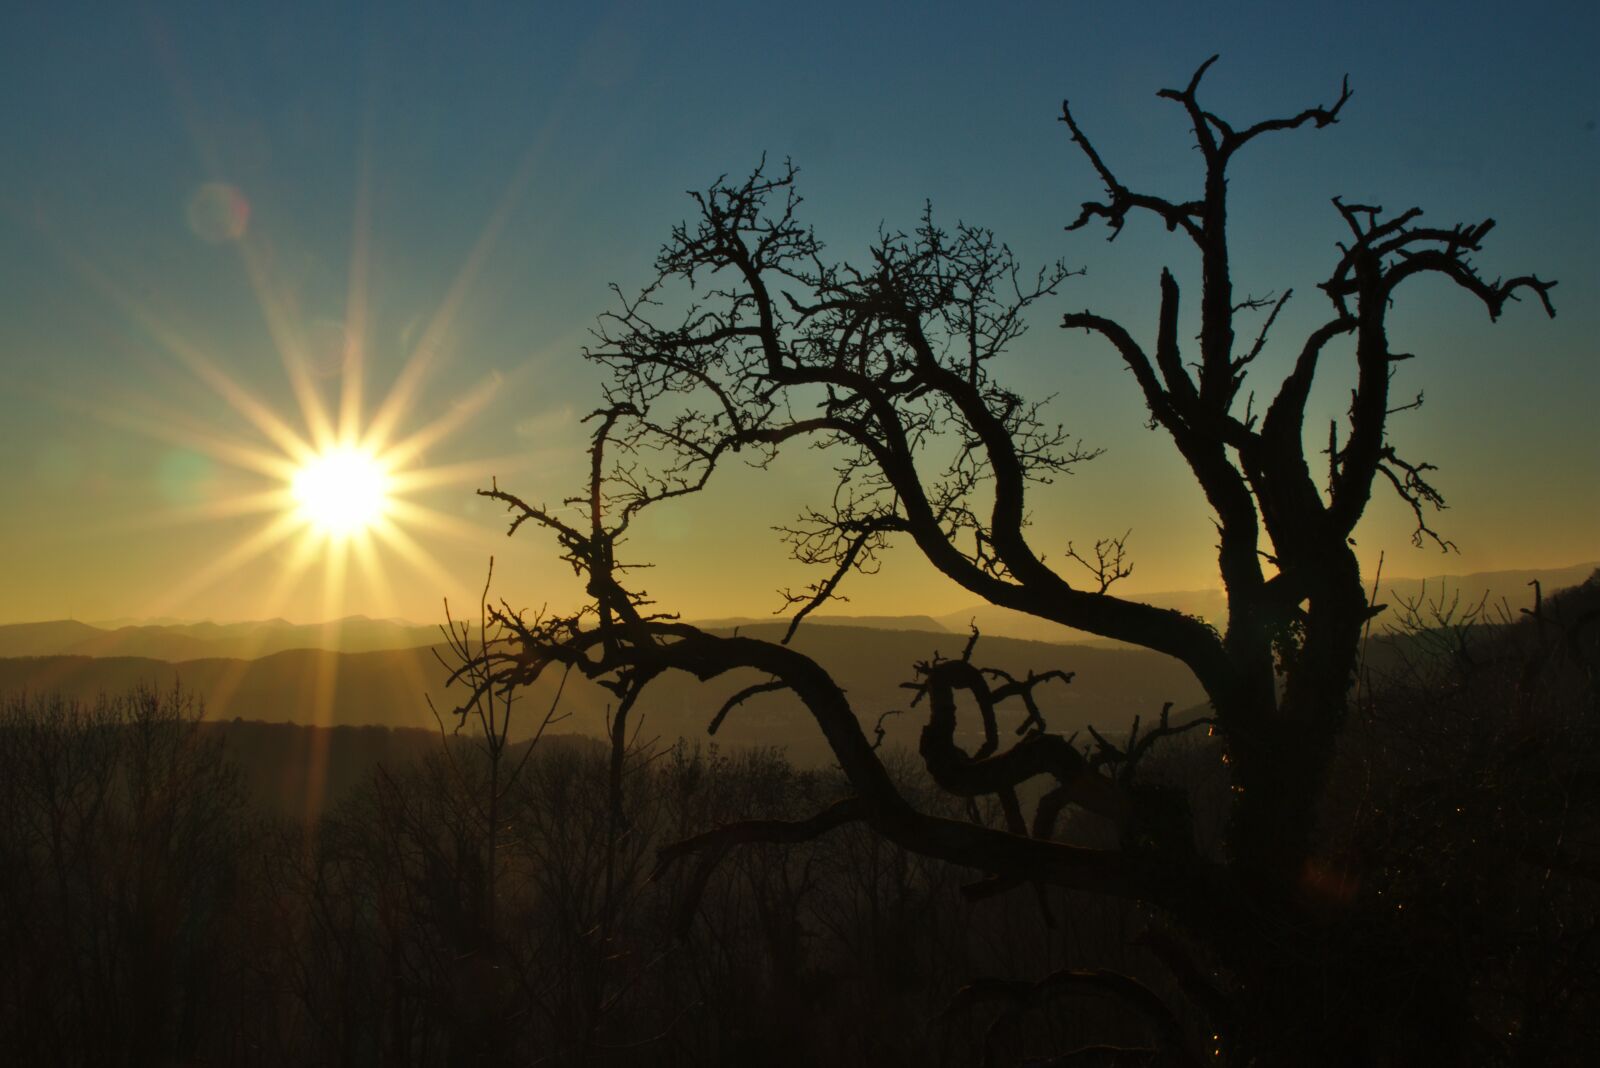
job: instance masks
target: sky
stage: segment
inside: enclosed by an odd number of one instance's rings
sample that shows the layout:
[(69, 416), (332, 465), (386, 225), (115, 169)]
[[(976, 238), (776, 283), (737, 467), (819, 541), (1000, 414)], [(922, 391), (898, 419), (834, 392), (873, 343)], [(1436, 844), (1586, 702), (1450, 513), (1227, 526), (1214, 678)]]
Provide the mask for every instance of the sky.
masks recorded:
[[(1313, 285), (1329, 273), (1343, 229), (1330, 197), (1425, 211), (1439, 225), (1493, 217), (1500, 223), (1478, 261), (1487, 274), (1556, 277), (1554, 322), (1522, 303), (1495, 324), (1465, 295), (1430, 282), (1407, 291), (1391, 316), (1394, 346), (1418, 356), (1401, 366), (1396, 395), (1425, 391), (1425, 406), (1396, 417), (1393, 436), (1407, 454), (1434, 463), (1450, 506), (1434, 523), (1461, 551), (1412, 548), (1406, 507), (1379, 493), (1356, 537), (1364, 560), (1400, 576), (1563, 565), (1600, 558), (1600, 436), (1594, 434), (1600, 238), (1600, 18), (1591, 4), (1248, 3), (366, 4), (30, 4), (8, 13), (0, 67), (0, 620), (398, 616), (426, 622), (475, 602), (493, 553), (496, 592), (516, 605), (568, 605), (580, 592), (548, 540), (529, 528), (506, 541), (504, 516), (473, 493), (492, 479), (532, 500), (555, 502), (583, 487), (584, 414), (598, 404), (599, 375), (579, 354), (595, 315), (650, 280), (652, 258), (699, 188), (768, 157), (797, 163), (807, 219), (839, 258), (858, 257), (880, 226), (909, 226), (927, 201), (941, 219), (989, 226), (1030, 266), (1058, 260), (1087, 271), (1041, 308), (999, 375), (1028, 396), (1055, 395), (1054, 415), (1103, 456), (1032, 500), (1036, 542), (1049, 552), (1127, 531), (1135, 569), (1126, 593), (1216, 586), (1211, 519), (1165, 437), (1148, 430), (1135, 386), (1107, 347), (1055, 328), (1062, 312), (1096, 308), (1150, 337), (1160, 268), (1194, 279), (1194, 254), (1153, 223), (1132, 223), (1118, 240), (1062, 229), (1101, 188), (1058, 121), (1063, 98), (1127, 183), (1181, 197), (1200, 174), (1178, 107), (1154, 97), (1218, 51), (1203, 93), (1210, 108), (1240, 123), (1333, 100), (1345, 73), (1355, 94), (1335, 127), (1256, 142), (1231, 170), (1234, 282), (1241, 293), (1297, 292), (1260, 367), (1270, 374), (1321, 312)], [(828, 488), (818, 454), (799, 449), (766, 474), (730, 468), (702, 495), (648, 513), (625, 552), (655, 565), (643, 582), (660, 604), (691, 616), (765, 614), (780, 606), (775, 589), (808, 581), (770, 530)], [(304, 464), (317, 452), (319, 409), (330, 428), (384, 429), (404, 485), (379, 530), (330, 538), (308, 510)], [(953, 612), (973, 601), (905, 548), (891, 553), (880, 575), (848, 581), (846, 612)], [(1311, 425), (1338, 414), (1347, 384), (1328, 375)]]

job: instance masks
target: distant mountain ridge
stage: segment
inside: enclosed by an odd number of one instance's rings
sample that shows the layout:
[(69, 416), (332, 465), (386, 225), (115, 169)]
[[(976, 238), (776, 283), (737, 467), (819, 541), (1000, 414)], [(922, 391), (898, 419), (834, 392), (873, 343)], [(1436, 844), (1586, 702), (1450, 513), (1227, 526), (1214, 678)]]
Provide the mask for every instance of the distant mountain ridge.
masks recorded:
[[(801, 625), (844, 626), (876, 630), (909, 631), (928, 633), (951, 633), (951, 628), (930, 615), (855, 615), (813, 614), (807, 616)], [(787, 628), (789, 621), (788, 616), (770, 616), (766, 617), (732, 617), (692, 620), (692, 625), (709, 630), (729, 630), (780, 626)]]
[[(0, 657), (43, 656), (137, 657), (176, 663), (210, 658), (251, 659), (302, 648), (357, 653), (410, 649), (441, 644), (442, 635), (438, 625), (354, 616), (319, 624), (296, 624), (280, 619), (236, 623), (180, 622), (94, 625), (71, 619), (0, 625)], [(984, 604), (940, 615), (869, 615), (817, 614), (808, 616), (801, 629), (840, 627), (882, 631), (964, 635), (975, 624), (985, 636), (1074, 645), (1118, 643), (994, 605)], [(1416, 578), (1380, 578), (1378, 602), (1394, 605), (1399, 601), (1459, 591), (1464, 601), (1487, 597), (1492, 604), (1505, 600), (1513, 609), (1532, 603), (1531, 581), (1538, 580), (1546, 592), (1580, 584), (1600, 566), (1600, 561), (1552, 569), (1524, 569)], [(1204, 619), (1220, 628), (1226, 624), (1226, 595), (1219, 589), (1129, 595), (1141, 601)], [(787, 627), (785, 617), (705, 618), (694, 623), (709, 630)]]
[[(143, 684), (163, 689), (179, 685), (206, 702), (208, 719), (436, 728), (427, 700), (445, 714), (463, 698), (462, 689), (444, 687), (446, 672), (429, 647), (356, 653), (295, 649), (253, 659), (206, 658), (182, 662), (130, 657), (53, 656), (0, 659), (0, 692), (55, 691), (85, 699)], [(1077, 673), (1070, 686), (1052, 682), (1037, 693), (1050, 727), (1070, 732), (1090, 723), (1117, 733), (1136, 715), (1150, 716), (1169, 700), (1184, 709), (1205, 699), (1193, 677), (1178, 661), (1150, 651), (1058, 645), (987, 636), (979, 644), (975, 661), (1017, 673), (1058, 668)], [(833, 625), (802, 628), (793, 644), (822, 663), (845, 690), (868, 732), (884, 712), (901, 711), (883, 721), (890, 744), (914, 745), (927, 713), (924, 708), (909, 709), (910, 694), (900, 685), (913, 677), (913, 664), (937, 655), (958, 656), (966, 639), (960, 635)], [(763, 676), (736, 671), (705, 684), (672, 672), (652, 685), (640, 707), (643, 737), (705, 737), (706, 727), (724, 699)], [(729, 715), (715, 740), (731, 746), (781, 745), (803, 764), (829, 759), (825, 742), (813, 719), (792, 695), (771, 693), (750, 700)], [(574, 674), (563, 691), (561, 731), (600, 736), (615, 695)], [(553, 670), (525, 692), (516, 710), (515, 737), (535, 728), (552, 701), (561, 676)], [(776, 639), (786, 623), (751, 624), (740, 633)], [(1002, 730), (1020, 723), (1022, 710), (1002, 705)], [(962, 718), (963, 736), (979, 731), (976, 715)]]
[(70, 620), (0, 625), (0, 657), (51, 656), (140, 657), (173, 662), (210, 658), (255, 658), (296, 649), (321, 649), (354, 653), (413, 648), (442, 642), (439, 626), (353, 616), (320, 624), (294, 624), (281, 619), (221, 624), (210, 622), (125, 625), (110, 629)]

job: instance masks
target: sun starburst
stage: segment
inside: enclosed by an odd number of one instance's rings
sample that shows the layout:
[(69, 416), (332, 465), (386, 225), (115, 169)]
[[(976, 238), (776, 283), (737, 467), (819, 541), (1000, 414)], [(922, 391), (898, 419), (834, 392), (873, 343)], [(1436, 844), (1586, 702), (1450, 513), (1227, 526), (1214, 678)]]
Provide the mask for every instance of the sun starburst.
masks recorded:
[[(373, 615), (398, 615), (394, 589), (420, 585), (440, 595), (467, 587), (434, 555), (445, 539), (468, 542), (488, 553), (495, 533), (425, 504), (422, 497), (442, 487), (486, 484), (491, 475), (524, 467), (527, 455), (467, 458), (453, 438), (482, 414), (507, 382), (497, 371), (441, 389), (433, 375), (474, 284), (535, 171), (554, 127), (548, 125), (526, 151), (430, 317), (395, 333), (375, 329), (368, 289), (371, 264), (371, 126), (361, 132), (344, 312), (328, 320), (310, 320), (300, 310), (298, 280), (287, 275), (245, 190), (232, 185), (210, 134), (218, 128), (192, 95), (177, 56), (167, 58), (176, 103), (207, 179), (190, 197), (185, 221), (211, 255), (236, 250), (293, 400), (275, 404), (259, 384), (235, 375), (208, 347), (176, 325), (181, 316), (161, 313), (152, 297), (136, 295), (146, 276), (135, 264), (119, 271), (102, 251), (46, 234), (61, 260), (126, 315), (138, 336), (158, 349), (149, 380), (94, 399), (85, 389), (59, 396), (63, 407), (174, 445), (179, 469), (158, 474), (183, 491), (121, 523), (133, 527), (216, 522), (216, 544), (142, 607), (148, 617), (192, 612), (197, 596), (268, 557), (278, 558), (277, 572), (243, 612), (260, 619), (279, 615), (312, 573), (320, 569), (324, 648), (337, 649), (351, 575), (365, 586), (362, 609)], [(320, 657), (303, 705), (285, 710), (303, 723), (334, 723), (339, 657)], [(327, 761), (326, 734), (310, 741), (306, 811), (318, 811)], [(236, 660), (206, 696), (211, 712), (227, 715), (230, 696), (252, 662)], [(384, 392), (369, 393), (367, 358), (373, 351), (397, 357), (397, 369)], [(419, 695), (428, 688), (416, 660), (397, 658)], [(223, 403), (179, 403), (170, 398), (198, 387)], [(195, 467), (227, 474), (190, 493)], [(219, 530), (252, 516), (255, 522), (228, 541)], [(447, 462), (429, 463), (430, 454), (453, 453)], [(421, 577), (421, 583), (394, 581), (401, 574)]]
[(331, 537), (346, 537), (368, 529), (383, 516), (386, 510), (389, 477), (382, 460), (356, 448), (343, 447), (324, 452), (300, 468), (291, 483), (291, 492), (299, 508), (299, 514), (313, 527)]
[[(276, 615), (309, 572), (322, 565), (322, 618), (335, 619), (347, 613), (346, 588), (352, 554), (362, 580), (378, 599), (368, 607), (377, 614), (395, 614), (387, 571), (397, 565), (420, 576), (442, 594), (459, 584), (428, 547), (440, 538), (464, 539), (488, 549), (490, 532), (423, 503), (417, 495), (448, 485), (484, 484), (488, 475), (521, 467), (520, 456), (429, 464), (424, 459), (484, 411), (505, 382), (497, 372), (439, 398), (422, 388), (430, 372), (526, 174), (517, 175), (430, 319), (409, 337), (408, 350), (388, 389), (368, 405), (366, 362), (369, 346), (366, 196), (358, 197), (346, 309), (332, 359), (337, 397), (325, 398), (329, 375), (313, 371), (312, 324), (303, 319), (289, 290), (274, 277), (259, 234), (231, 232), (293, 397), (290, 411), (281, 411), (239, 381), (197, 344), (94, 263), (61, 250), (91, 284), (122, 309), (185, 373), (224, 403), (235, 419), (216, 423), (156, 401), (135, 405), (125, 397), (88, 407), (101, 419), (171, 443), (218, 466), (252, 476), (250, 488), (149, 512), (140, 525), (261, 516), (261, 521), (232, 544), (223, 543), (147, 607), (151, 616), (182, 612), (198, 593), (291, 543), (265, 601), (251, 614)], [(414, 416), (431, 400), (442, 400), (435, 418), (419, 422)]]

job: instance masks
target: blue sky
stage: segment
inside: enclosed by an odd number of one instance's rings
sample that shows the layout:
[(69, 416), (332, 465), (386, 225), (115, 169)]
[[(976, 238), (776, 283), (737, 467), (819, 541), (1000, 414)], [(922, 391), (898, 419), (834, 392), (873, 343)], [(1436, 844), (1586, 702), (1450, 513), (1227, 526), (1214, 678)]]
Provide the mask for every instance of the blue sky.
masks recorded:
[[(1031, 265), (1059, 258), (1090, 271), (1038, 316), (1006, 376), (1031, 393), (1057, 393), (1059, 418), (1108, 454), (1036, 505), (1036, 518), (1062, 545), (1131, 528), (1138, 565), (1132, 589), (1189, 588), (1213, 583), (1210, 523), (1165, 441), (1143, 429), (1140, 402), (1110, 353), (1052, 328), (1060, 311), (1091, 306), (1148, 329), (1160, 267), (1192, 271), (1192, 257), (1157, 226), (1132, 225), (1116, 243), (1061, 228), (1099, 187), (1056, 121), (1063, 96), (1128, 183), (1180, 195), (1199, 174), (1177, 107), (1153, 96), (1220, 51), (1205, 88), (1212, 109), (1244, 121), (1333, 99), (1346, 72), (1355, 93), (1338, 127), (1257, 143), (1233, 172), (1235, 286), (1255, 293), (1297, 288), (1281, 333), (1286, 350), (1311, 317), (1341, 229), (1330, 196), (1425, 210), (1441, 225), (1493, 216), (1501, 223), (1480, 260), (1489, 274), (1534, 271), (1560, 279), (1554, 323), (1521, 306), (1495, 326), (1460, 294), (1420, 285), (1395, 313), (1398, 343), (1419, 353), (1400, 388), (1427, 390), (1428, 404), (1396, 425), (1399, 442), (1434, 463), (1453, 506), (1440, 520), (1463, 553), (1447, 560), (1409, 548), (1404, 508), (1380, 498), (1360, 538), (1404, 574), (1563, 564), (1600, 556), (1594, 405), (1600, 185), (1600, 22), (1589, 4), (1287, 4), (276, 4), (33, 5), (10, 14), (0, 57), (0, 483), (0, 549), (13, 576), (0, 590), (0, 618), (256, 615), (291, 549), (281, 546), (173, 600), (186, 575), (249, 535), (257, 516), (166, 522), (249, 481), (212, 453), (132, 427), (179, 413), (235, 433), (252, 433), (171, 351), (178, 336), (275, 411), (297, 410), (278, 352), (284, 328), (333, 361), (351, 318), (351, 257), (365, 249), (367, 397), (380, 398), (454, 291), (460, 299), (406, 418), (420, 426), (466, 402), (483, 405), (427, 453), (430, 464), (476, 463), (531, 496), (555, 499), (578, 488), (579, 416), (595, 403), (595, 375), (576, 355), (612, 281), (636, 289), (691, 189), (767, 156), (797, 161), (809, 218), (840, 257), (856, 255), (880, 224), (908, 225), (927, 199), (941, 218), (989, 225)], [(824, 483), (803, 455), (766, 481), (735, 471), (699, 504), (651, 517), (635, 548), (662, 565), (650, 588), (694, 614), (764, 612), (796, 575), (767, 531)], [(351, 583), (344, 609), (431, 619), (440, 596), (467, 597), (493, 550), (513, 599), (561, 599), (572, 591), (536, 535), (505, 545), (468, 482), (428, 491), (425, 504), (480, 532), (421, 538), (440, 568)], [(851, 590), (857, 611), (949, 611), (971, 599), (898, 556), (881, 577)], [(219, 240), (189, 210), (206, 182), (237, 188), (250, 210), (239, 240)], [(329, 606), (313, 570), (273, 602), (282, 615), (314, 619)], [(263, 283), (289, 311), (276, 336), (260, 304)], [(1340, 408), (1337, 382), (1328, 384), (1325, 414)], [(316, 388), (337, 391), (336, 368)]]

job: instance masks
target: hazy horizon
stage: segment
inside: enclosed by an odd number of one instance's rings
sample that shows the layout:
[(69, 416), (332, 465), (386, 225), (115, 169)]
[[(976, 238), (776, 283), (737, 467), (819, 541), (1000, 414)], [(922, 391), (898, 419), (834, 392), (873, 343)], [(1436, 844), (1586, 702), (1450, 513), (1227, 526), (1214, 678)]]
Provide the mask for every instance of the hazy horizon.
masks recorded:
[[(437, 621), (396, 616), (378, 617), (357, 612), (331, 618), (243, 617), (230, 619), (171, 616), (93, 618), (59, 617), (32, 619), (0, 619), (0, 628), (74, 621), (94, 628), (155, 627), (238, 627), (276, 624), (297, 629), (329, 628), (341, 623), (364, 622), (420, 630), (441, 627), (445, 621), (442, 610)], [(1509, 576), (1552, 577), (1576, 585), (1600, 568), (1600, 558), (1555, 567), (1502, 569), (1484, 572), (1433, 572), (1401, 576), (1385, 571), (1379, 581), (1379, 601), (1385, 599), (1394, 586), (1427, 583), (1455, 583), (1463, 596), (1477, 597), (1482, 590), (1471, 588), (1471, 582)], [(857, 621), (865, 619), (884, 622), (923, 619), (941, 622), (973, 609), (1004, 610), (970, 599), (966, 605), (943, 611), (917, 611), (914, 605), (897, 612), (877, 613), (851, 611), (851, 603), (832, 604), (808, 616), (809, 621), (820, 623)], [(710, 613), (682, 617), (688, 621), (716, 626), (730, 623), (783, 621), (793, 614), (793, 610), (758, 614)], [(1194, 597), (1224, 598), (1225, 590), (1220, 584), (1212, 587), (1184, 590), (1125, 590), (1133, 597), (1161, 601)], [(452, 606), (452, 616), (458, 624), (465, 621), (461, 609), (474, 606)], [(1558, 587), (1546, 587), (1546, 595)]]

